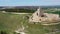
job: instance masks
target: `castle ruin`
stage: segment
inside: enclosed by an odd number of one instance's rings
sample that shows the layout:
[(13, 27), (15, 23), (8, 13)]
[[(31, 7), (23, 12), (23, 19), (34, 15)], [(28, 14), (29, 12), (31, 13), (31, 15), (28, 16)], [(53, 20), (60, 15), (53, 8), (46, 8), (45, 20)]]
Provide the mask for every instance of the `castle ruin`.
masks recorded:
[(54, 14), (44, 13), (44, 11), (40, 8), (38, 8), (36, 12), (35, 11), (29, 19), (29, 22), (58, 22), (59, 20), (59, 15), (58, 14)]

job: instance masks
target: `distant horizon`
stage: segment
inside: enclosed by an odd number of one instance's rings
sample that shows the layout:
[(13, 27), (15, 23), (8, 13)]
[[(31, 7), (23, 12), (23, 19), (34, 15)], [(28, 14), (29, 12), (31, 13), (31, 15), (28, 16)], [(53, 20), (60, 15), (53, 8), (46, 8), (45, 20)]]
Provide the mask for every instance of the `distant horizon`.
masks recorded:
[[(44, 5), (47, 6), (60, 6), (60, 5)], [(17, 4), (17, 6), (18, 6), (18, 5)], [(26, 6), (27, 6), (27, 5), (26, 4)], [(43, 6), (43, 5), (42, 4), (42, 6)]]
[[(34, 5), (0, 5), (0, 6), (34, 6)], [(60, 5), (38, 5), (38, 6), (60, 6)], [(36, 6), (36, 5), (35, 5)]]

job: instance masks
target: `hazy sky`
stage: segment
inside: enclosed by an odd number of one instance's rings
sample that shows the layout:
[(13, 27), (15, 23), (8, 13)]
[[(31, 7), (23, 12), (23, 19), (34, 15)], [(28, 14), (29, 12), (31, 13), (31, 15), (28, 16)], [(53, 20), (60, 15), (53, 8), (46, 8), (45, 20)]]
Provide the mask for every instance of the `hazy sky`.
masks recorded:
[(41, 6), (42, 4), (42, 6), (55, 5), (60, 5), (60, 0), (0, 0), (0, 6)]

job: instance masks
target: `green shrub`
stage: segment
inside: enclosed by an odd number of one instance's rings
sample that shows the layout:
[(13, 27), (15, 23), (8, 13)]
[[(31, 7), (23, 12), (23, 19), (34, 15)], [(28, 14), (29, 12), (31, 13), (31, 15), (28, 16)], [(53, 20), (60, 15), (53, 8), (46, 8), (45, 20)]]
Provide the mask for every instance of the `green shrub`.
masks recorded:
[(0, 31), (0, 34), (6, 34), (8, 33), (4, 31)]

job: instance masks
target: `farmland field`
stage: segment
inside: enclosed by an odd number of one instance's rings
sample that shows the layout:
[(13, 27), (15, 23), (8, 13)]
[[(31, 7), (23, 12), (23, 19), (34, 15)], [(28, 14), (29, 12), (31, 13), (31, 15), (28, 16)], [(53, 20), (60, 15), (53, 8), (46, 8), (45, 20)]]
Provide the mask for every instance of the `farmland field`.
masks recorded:
[[(6, 33), (9, 34), (14, 34), (15, 30), (22, 27), (22, 24), (24, 26), (26, 31), (27, 31), (26, 34), (54, 34), (52, 33), (50, 32), (56, 32), (55, 34), (60, 34), (60, 29), (60, 24), (56, 25), (46, 26), (44, 26), (40, 24), (30, 24), (28, 20), (25, 16), (30, 15), (32, 14), (17, 14), (5, 13), (0, 12), (0, 31), (8, 32)], [(58, 29), (59, 31), (59, 32), (54, 31), (56, 30), (54, 29)], [(17, 34), (17, 33), (16, 32), (16, 34)]]

